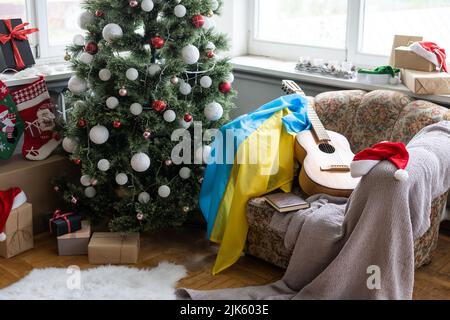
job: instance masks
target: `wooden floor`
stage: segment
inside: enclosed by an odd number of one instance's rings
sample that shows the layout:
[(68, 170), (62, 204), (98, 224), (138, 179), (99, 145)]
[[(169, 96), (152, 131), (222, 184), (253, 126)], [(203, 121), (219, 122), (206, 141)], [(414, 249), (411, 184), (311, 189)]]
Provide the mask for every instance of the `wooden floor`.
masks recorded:
[[(237, 264), (218, 276), (212, 276), (210, 271), (214, 261), (217, 249), (205, 240), (204, 232), (199, 229), (185, 229), (176, 231), (162, 232), (141, 237), (141, 244), (140, 263), (134, 267), (143, 268), (155, 267), (159, 262), (168, 261), (183, 265), (188, 269), (189, 275), (179, 283), (180, 287), (205, 290), (268, 284), (281, 278), (284, 272), (280, 269), (252, 257), (242, 257)], [(35, 238), (35, 249), (29, 251), (11, 259), (0, 258), (0, 288), (6, 287), (23, 277), (34, 268), (59, 267), (67, 267), (71, 265), (77, 265), (83, 269), (93, 267), (89, 264), (86, 256), (76, 257), (59, 257), (57, 253), (56, 240), (43, 233)], [(445, 299), (450, 300), (450, 236), (441, 234), (438, 248), (435, 254), (432, 264), (419, 270), (416, 274), (416, 279), (414, 299)]]

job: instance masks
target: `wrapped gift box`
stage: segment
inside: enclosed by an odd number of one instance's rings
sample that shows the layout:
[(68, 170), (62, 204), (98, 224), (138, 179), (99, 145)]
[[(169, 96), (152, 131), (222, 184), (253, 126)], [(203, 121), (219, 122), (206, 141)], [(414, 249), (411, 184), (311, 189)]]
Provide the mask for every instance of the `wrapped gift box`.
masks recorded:
[(139, 233), (124, 234), (116, 233), (107, 233), (98, 232), (93, 234), (88, 247), (89, 263), (94, 264), (133, 264), (137, 263), (139, 254), (140, 244)]
[(88, 246), (91, 234), (91, 227), (89, 221), (85, 220), (81, 222), (82, 228), (78, 231), (61, 236), (57, 238), (58, 246), (58, 254), (61, 256), (67, 256), (88, 255)]
[[(17, 70), (21, 70), (27, 67), (34, 65), (35, 61), (28, 40), (19, 40), (15, 37), (11, 37), (11, 31), (4, 20), (0, 20), (0, 38), (9, 39), (4, 43), (0, 42), (0, 72), (1, 72), (9, 68)], [(33, 29), (27, 30), (22, 27), (15, 28), (23, 23), (21, 19), (10, 19), (11, 26), (14, 33), (27, 35), (37, 31), (37, 29)], [(17, 49), (16, 55), (19, 54), (24, 66), (17, 65), (17, 59), (14, 52), (14, 45)]]
[(12, 210), (5, 226), (6, 241), (0, 242), (0, 256), (6, 258), (10, 258), (33, 248), (34, 247), (33, 232), (32, 206), (29, 202), (16, 209)]
[(418, 94), (450, 94), (450, 74), (442, 72), (424, 72), (406, 69), (402, 71), (402, 81), (413, 93)]
[(413, 52), (408, 46), (402, 46), (395, 49), (394, 60), (394, 67), (421, 71), (428, 72), (436, 71), (436, 67), (434, 64), (422, 57)]
[(394, 66), (395, 53), (395, 49), (402, 46), (408, 46), (414, 43), (415, 42), (423, 41), (423, 37), (421, 36), (417, 36), (399, 35), (395, 35), (394, 37), (390, 58), (389, 65)]
[(55, 235), (58, 237), (70, 233), (76, 232), (82, 228), (81, 224), (82, 218), (80, 214), (74, 213), (63, 213), (58, 210), (53, 215), (49, 222), (50, 233)]

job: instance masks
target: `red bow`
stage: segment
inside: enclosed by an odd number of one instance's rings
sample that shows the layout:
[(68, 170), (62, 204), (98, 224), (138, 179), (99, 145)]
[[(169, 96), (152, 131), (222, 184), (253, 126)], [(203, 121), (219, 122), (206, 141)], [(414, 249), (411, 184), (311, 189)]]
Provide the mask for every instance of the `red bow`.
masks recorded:
[(17, 69), (21, 70), (25, 68), (25, 65), (19, 50), (15, 42), (15, 40), (23, 41), (28, 40), (28, 35), (35, 32), (40, 31), (36, 28), (27, 29), (23, 29), (30, 24), (28, 23), (23, 23), (13, 28), (10, 20), (2, 20), (10, 33), (8, 34), (0, 34), (0, 41), (3, 45), (10, 41), (12, 47)]
[(68, 229), (68, 233), (71, 233), (71, 223), (67, 216), (69, 216), (73, 214), (73, 212), (63, 214), (61, 210), (57, 210), (53, 213), (53, 217), (49, 220), (49, 225), (50, 233), (53, 233), (52, 228), (52, 222), (56, 220), (62, 219), (67, 223)]

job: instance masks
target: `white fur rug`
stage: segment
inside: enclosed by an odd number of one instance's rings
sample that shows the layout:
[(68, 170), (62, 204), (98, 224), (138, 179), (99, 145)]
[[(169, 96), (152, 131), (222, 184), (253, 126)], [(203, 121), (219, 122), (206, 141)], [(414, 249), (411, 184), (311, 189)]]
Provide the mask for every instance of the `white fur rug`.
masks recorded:
[(20, 281), (7, 288), (0, 290), (0, 300), (175, 300), (175, 284), (187, 274), (186, 269), (182, 266), (163, 262), (156, 269), (142, 270), (125, 267), (113, 266), (105, 266), (81, 271), (77, 268), (59, 269), (55, 268), (41, 269), (35, 269)]

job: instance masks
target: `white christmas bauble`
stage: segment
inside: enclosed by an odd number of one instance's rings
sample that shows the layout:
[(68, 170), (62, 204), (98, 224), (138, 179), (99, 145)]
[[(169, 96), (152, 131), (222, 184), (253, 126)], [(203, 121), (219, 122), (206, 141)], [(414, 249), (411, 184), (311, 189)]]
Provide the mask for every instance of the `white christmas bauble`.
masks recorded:
[(180, 4), (181, 5), (177, 5), (174, 9), (174, 13), (176, 17), (181, 18), (185, 16), (187, 12), (186, 8), (185, 6)]
[(139, 203), (143, 204), (147, 204), (150, 200), (150, 196), (147, 192), (143, 192), (138, 195), (138, 199)]
[(143, 0), (141, 4), (141, 7), (144, 12), (151, 12), (153, 10), (154, 6), (154, 4), (152, 0)]
[(212, 77), (207, 76), (203, 76), (200, 80), (200, 85), (204, 88), (210, 88), (212, 86), (212, 82), (213, 82), (211, 78)]
[(158, 195), (163, 198), (165, 198), (169, 197), (169, 196), (171, 192), (170, 188), (166, 185), (162, 185), (164, 186), (160, 186), (158, 190)]
[(99, 170), (105, 172), (109, 170), (110, 168), (110, 162), (106, 159), (101, 159), (100, 161), (99, 159), (97, 166)]
[(74, 110), (78, 111), (83, 109), (86, 106), (84, 101), (80, 100), (79, 100), (75, 102), (73, 106), (74, 106)]
[(86, 175), (82, 175), (84, 176), (81, 176), (80, 181), (81, 185), (85, 186), (86, 187), (90, 186), (91, 184), (91, 180), (90, 176)]
[(210, 18), (206, 17), (205, 18), (205, 22), (203, 26), (203, 29), (208, 30), (214, 28), (215, 26), (216, 25), (214, 20)]
[(83, 36), (84, 35), (78, 34), (73, 37), (73, 44), (77, 46), (84, 46), (85, 42), (85, 40)]
[(159, 72), (160, 74), (161, 68), (159, 64), (153, 64), (148, 67), (148, 74), (153, 77), (154, 76), (158, 74)]
[(114, 97), (110, 97), (108, 98), (107, 98), (106, 102), (106, 106), (110, 109), (114, 109), (118, 107), (119, 106), (119, 102), (118, 98)]
[(138, 71), (134, 68), (129, 68), (126, 72), (126, 78), (131, 81), (134, 81), (138, 79), (139, 75)]
[(166, 112), (165, 110), (163, 117), (165, 121), (170, 123), (176, 120), (176, 113), (172, 110), (167, 110)]
[(99, 76), (100, 80), (104, 81), (108, 81), (110, 80), (112, 75), (110, 70), (108, 69), (101, 69), (99, 72)]
[(93, 59), (94, 61), (94, 56), (86, 52), (85, 52), (80, 55), (79, 60), (83, 63), (88, 64), (92, 63)]
[(111, 24), (108, 24), (103, 28), (102, 35), (105, 40), (109, 43), (113, 42), (115, 40), (122, 38), (123, 34), (123, 30), (122, 29), (119, 25), (114, 23), (109, 23)]
[(204, 114), (207, 120), (211, 121), (215, 121), (219, 120), (222, 116), (223, 114), (223, 110), (222, 106), (218, 103), (216, 102), (212, 102), (206, 106), (204, 110)]
[(191, 171), (190, 168), (186, 167), (184, 167), (180, 169), (179, 174), (182, 179), (189, 179), (191, 175)]
[(137, 103), (133, 103), (130, 107), (130, 111), (133, 115), (137, 116), (141, 114), (143, 110), (143, 108), (141, 104)]
[(65, 151), (69, 153), (73, 153), (77, 147), (78, 145), (78, 143), (73, 139), (66, 137), (65, 137), (62, 142), (62, 146)]
[(95, 20), (95, 16), (88, 12), (82, 12), (79, 17), (78, 20), (78, 24), (81, 29), (87, 30), (87, 26), (93, 24)]
[(144, 153), (137, 153), (132, 157), (131, 162), (131, 166), (135, 172), (144, 172), (148, 170), (150, 166), (151, 162), (151, 161), (148, 155)]
[(230, 73), (226, 76), (225, 81), (226, 82), (233, 83), (235, 79), (234, 74), (232, 73)]
[(128, 183), (128, 176), (124, 173), (120, 173), (116, 175), (115, 179), (117, 184), (122, 186)]
[(94, 198), (96, 195), (96, 189), (93, 187), (87, 187), (84, 192), (85, 196), (88, 198)]
[(214, 11), (216, 11), (219, 7), (219, 2), (216, 0), (210, 0), (211, 9)]
[(184, 95), (188, 95), (192, 92), (192, 88), (190, 84), (185, 82), (181, 83), (179, 88), (179, 92)]
[(73, 93), (76, 94), (80, 94), (86, 91), (88, 88), (87, 82), (84, 80), (75, 75), (69, 79), (68, 85), (68, 89)]
[(215, 44), (212, 42), (208, 42), (206, 48), (206, 49), (211, 50), (215, 50), (216, 48)]
[(185, 63), (190, 65), (193, 64), (197, 63), (200, 57), (200, 53), (197, 47), (196, 47), (192, 45), (187, 45), (181, 50), (182, 59)]
[(89, 136), (91, 141), (95, 144), (99, 145), (103, 144), (108, 141), (109, 136), (109, 132), (107, 128), (101, 125), (95, 125), (90, 131)]

